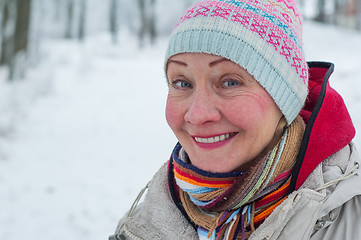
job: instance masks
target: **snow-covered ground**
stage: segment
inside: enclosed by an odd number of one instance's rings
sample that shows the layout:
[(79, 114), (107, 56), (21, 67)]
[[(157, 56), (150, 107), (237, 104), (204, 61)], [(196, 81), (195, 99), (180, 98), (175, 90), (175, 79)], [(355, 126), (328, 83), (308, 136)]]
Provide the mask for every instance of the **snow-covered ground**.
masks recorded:
[[(119, 218), (127, 211), (137, 194), (163, 162), (167, 161), (176, 140), (166, 123), (164, 115), (165, 102), (167, 91), (163, 70), (163, 58), (166, 46), (166, 40), (160, 40), (156, 46), (138, 50), (135, 39), (122, 36), (118, 45), (112, 45), (109, 36), (95, 36), (87, 39), (83, 45), (72, 41), (49, 41), (44, 43), (43, 48), (45, 55), (40, 65), (29, 72), (26, 82), (35, 84), (18, 87), (10, 86), (8, 97), (13, 97), (23, 92), (26, 87), (30, 88), (38, 85), (36, 92), (28, 95), (37, 97), (33, 100), (15, 104), (19, 108), (15, 117), (15, 130), (0, 139), (0, 240), (31, 239), (43, 240), (85, 239), (94, 240), (105, 239), (113, 232)], [(344, 97), (357, 129), (361, 131), (361, 58), (361, 34), (348, 30), (343, 30), (307, 22), (304, 29), (307, 60), (326, 60), (336, 63), (336, 70), (330, 82)], [(355, 140), (361, 150), (360, 133)]]

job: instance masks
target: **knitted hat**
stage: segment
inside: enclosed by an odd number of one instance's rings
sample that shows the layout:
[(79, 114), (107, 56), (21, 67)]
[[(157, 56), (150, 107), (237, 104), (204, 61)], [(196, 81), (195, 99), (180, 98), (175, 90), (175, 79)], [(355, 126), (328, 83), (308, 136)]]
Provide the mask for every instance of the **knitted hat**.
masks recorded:
[(188, 53), (192, 52), (212, 54), (226, 58), (238, 64), (248, 71), (264, 88), (271, 96), (282, 112), (289, 124), (296, 118), (303, 106), (307, 96), (308, 70), (302, 47), (302, 17), (294, 0), (219, 0), (213, 1), (201, 0), (189, 8), (177, 24), (171, 37), (166, 55), (166, 62), (171, 56), (181, 53)]

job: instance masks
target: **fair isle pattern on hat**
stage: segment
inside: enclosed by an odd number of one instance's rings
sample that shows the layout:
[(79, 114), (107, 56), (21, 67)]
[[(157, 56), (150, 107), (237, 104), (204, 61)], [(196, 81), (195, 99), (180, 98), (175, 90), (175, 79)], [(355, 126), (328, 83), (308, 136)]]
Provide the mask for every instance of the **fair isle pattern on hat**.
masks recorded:
[(166, 61), (172, 56), (180, 53), (193, 52), (207, 53), (224, 57), (238, 64), (247, 70), (269, 93), (285, 116), (289, 125), (293, 121), (303, 107), (307, 94), (308, 70), (302, 47), (302, 18), (297, 8), (294, 0), (229, 0), (207, 1), (199, 1), (188, 9), (177, 24), (171, 37), (166, 56)]

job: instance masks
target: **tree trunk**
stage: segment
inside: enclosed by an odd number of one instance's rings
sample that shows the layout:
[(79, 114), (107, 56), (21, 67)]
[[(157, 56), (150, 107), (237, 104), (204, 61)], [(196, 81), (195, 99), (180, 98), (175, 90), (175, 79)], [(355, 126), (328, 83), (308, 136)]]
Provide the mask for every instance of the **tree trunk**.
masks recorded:
[(28, 38), (29, 34), (30, 18), (31, 0), (17, 0), (17, 12), (15, 32), (14, 39), (14, 44), (13, 53), (11, 56), (10, 66), (9, 73), (9, 80), (13, 80), (16, 77), (24, 77), (25, 67), (24, 65), (25, 63), (26, 54), (28, 46)]
[(72, 38), (73, 34), (72, 33), (73, 22), (74, 8), (74, 4), (73, 0), (67, 0), (67, 12), (66, 25), (65, 34), (65, 38), (69, 39)]
[(5, 5), (3, 0), (0, 0), (0, 60), (1, 58), (2, 54), (2, 50), (3, 34), (3, 19), (4, 9), (4, 5)]
[(112, 38), (113, 43), (116, 44), (118, 41), (118, 0), (110, 0), (110, 19), (109, 25), (110, 23), (110, 31)]
[(316, 21), (322, 22), (326, 22), (326, 1), (324, 0), (318, 0), (318, 14), (315, 18)]
[(140, 13), (140, 21), (141, 27), (140, 25), (139, 36), (140, 46), (141, 48), (144, 44), (146, 36), (147, 38), (148, 36), (152, 44), (155, 42), (156, 36), (156, 32), (155, 11), (155, 0), (151, 0), (145, 1), (147, 0), (138, 0), (138, 4)]
[(0, 63), (2, 65), (10, 65), (11, 56), (12, 56), (14, 48), (14, 39), (16, 20), (17, 11), (16, 6), (16, 2), (7, 0), (6, 1), (2, 1), (3, 6), (2, 19), (1, 46), (2, 52), (1, 50)]
[(361, 0), (357, 0), (356, 5), (356, 26), (357, 30), (361, 31)]
[(78, 38), (80, 42), (84, 40), (85, 33), (86, 19), (86, 9), (87, 7), (86, 0), (81, 0), (79, 20)]
[(155, 7), (155, 0), (151, 0), (150, 3), (149, 19), (148, 24), (149, 22), (149, 30), (150, 40), (152, 44), (154, 44), (156, 39), (156, 30)]
[(15, 53), (24, 50), (26, 51), (28, 46), (28, 38), (29, 30), (30, 14), (31, 0), (18, 0), (17, 5), (17, 17), (15, 35), (15, 44), (14, 49)]
[(336, 25), (338, 24), (338, 20), (340, 13), (341, 9), (340, 7), (339, 0), (333, 0), (334, 12), (333, 11), (331, 22)]
[(145, 4), (145, 0), (138, 0), (138, 4), (140, 15), (140, 28), (138, 36), (139, 36), (139, 43), (140, 47), (143, 47), (144, 43), (144, 40), (146, 32), (146, 17)]

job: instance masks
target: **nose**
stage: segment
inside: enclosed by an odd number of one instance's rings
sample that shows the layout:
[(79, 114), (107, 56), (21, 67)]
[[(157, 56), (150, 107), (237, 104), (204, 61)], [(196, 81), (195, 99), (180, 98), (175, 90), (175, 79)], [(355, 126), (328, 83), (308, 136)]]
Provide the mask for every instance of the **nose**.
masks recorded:
[(186, 122), (195, 125), (202, 125), (208, 123), (215, 122), (219, 122), (221, 119), (221, 114), (217, 107), (216, 97), (204, 90), (199, 90), (194, 92), (192, 98), (189, 99), (189, 103), (187, 111), (184, 117)]

